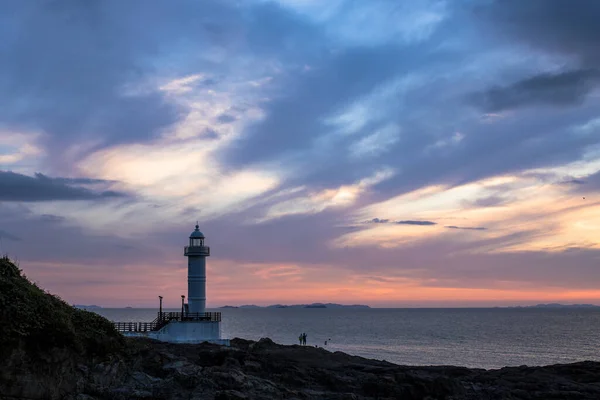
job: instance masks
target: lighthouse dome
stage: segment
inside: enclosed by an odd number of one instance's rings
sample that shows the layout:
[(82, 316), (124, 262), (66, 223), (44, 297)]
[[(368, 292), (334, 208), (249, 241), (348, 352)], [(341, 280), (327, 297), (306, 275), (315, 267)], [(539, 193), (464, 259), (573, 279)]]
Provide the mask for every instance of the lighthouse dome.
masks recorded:
[(205, 238), (204, 234), (203, 233), (199, 231), (199, 227), (198, 223), (195, 227), (195, 230), (190, 234), (190, 238)]

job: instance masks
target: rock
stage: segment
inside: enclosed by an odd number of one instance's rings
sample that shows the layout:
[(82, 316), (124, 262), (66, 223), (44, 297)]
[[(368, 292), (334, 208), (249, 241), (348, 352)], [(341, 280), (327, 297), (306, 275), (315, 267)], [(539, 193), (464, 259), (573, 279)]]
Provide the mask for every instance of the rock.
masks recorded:
[(175, 373), (181, 375), (189, 376), (190, 375), (195, 375), (199, 373), (202, 369), (202, 368), (186, 360), (178, 360), (180, 361), (175, 361), (167, 364), (162, 367), (166, 370), (171, 370)]
[(95, 398), (89, 395), (85, 394), (78, 394), (75, 398), (75, 400), (96, 400)]
[[(404, 366), (306, 347), (279, 345), (265, 338), (258, 342), (234, 341), (236, 348), (223, 348), (212, 345), (177, 345), (158, 342), (143, 342), (139, 339), (128, 339), (129, 351), (98, 361), (82, 358), (72, 360), (59, 353), (48, 357), (44, 363), (53, 362), (53, 369), (46, 369), (46, 376), (31, 372), (38, 366), (25, 358), (15, 358), (10, 361), (13, 369), (0, 368), (3, 378), (0, 382), (12, 381), (11, 387), (0, 385), (0, 392), (14, 398), (87, 400), (122, 399), (281, 399), (336, 399), (361, 400), (379, 398), (471, 400), (480, 399), (600, 399), (600, 363), (589, 362), (541, 367), (516, 367), (490, 371), (455, 367), (418, 367)], [(60, 389), (51, 389), (58, 370), (63, 378)]]
[(243, 400), (248, 399), (248, 396), (238, 391), (234, 390), (223, 390), (225, 391), (220, 391), (216, 393), (215, 400)]
[(259, 369), (261, 368), (261, 364), (259, 363), (260, 362), (247, 360), (247, 361), (244, 362), (244, 367), (250, 369)]
[(153, 377), (143, 372), (139, 371), (132, 372), (131, 379), (134, 387), (147, 388), (152, 386), (162, 381), (160, 378)]

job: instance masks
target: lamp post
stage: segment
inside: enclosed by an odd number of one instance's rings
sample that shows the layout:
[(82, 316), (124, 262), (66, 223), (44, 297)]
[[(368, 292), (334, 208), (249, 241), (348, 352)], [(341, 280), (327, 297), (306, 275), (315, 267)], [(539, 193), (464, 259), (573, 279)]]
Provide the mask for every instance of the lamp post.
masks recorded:
[(159, 319), (163, 320), (162, 319), (162, 304), (163, 296), (159, 296), (161, 295), (157, 296), (159, 297)]
[(181, 311), (182, 320), (183, 320), (184, 312), (184, 302), (185, 296), (183, 295), (181, 295), (182, 302)]

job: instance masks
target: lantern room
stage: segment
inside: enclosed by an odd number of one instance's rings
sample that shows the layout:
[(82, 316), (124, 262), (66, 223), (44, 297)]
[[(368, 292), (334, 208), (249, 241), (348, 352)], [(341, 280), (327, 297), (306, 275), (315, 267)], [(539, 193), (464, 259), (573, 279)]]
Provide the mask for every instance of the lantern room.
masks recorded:
[(189, 238), (189, 246), (192, 247), (203, 247), (204, 245), (204, 241), (205, 237), (202, 232), (199, 231), (199, 226), (200, 225), (196, 224), (195, 229), (191, 234)]

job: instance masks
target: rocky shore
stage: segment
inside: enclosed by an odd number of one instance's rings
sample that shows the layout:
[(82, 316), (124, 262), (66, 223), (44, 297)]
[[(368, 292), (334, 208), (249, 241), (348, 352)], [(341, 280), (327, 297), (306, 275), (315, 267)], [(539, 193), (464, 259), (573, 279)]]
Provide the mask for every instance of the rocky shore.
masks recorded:
[(74, 399), (81, 400), (106, 399), (354, 399), (600, 399), (600, 363), (589, 362), (541, 367), (518, 367), (490, 371), (448, 366), (440, 367), (422, 367), (400, 366), (386, 362), (366, 359), (338, 352), (332, 353), (320, 348), (277, 345), (267, 338), (256, 342), (234, 338), (229, 348), (209, 344), (193, 345), (168, 344), (141, 339), (130, 339), (126, 351), (99, 360), (65, 358), (65, 352), (54, 351), (40, 364), (17, 356), (1, 366), (0, 392), (3, 399)]
[(483, 370), (449, 366), (439, 367), (400, 366), (383, 361), (371, 360), (338, 352), (332, 353), (321, 348), (279, 345), (266, 338), (257, 342), (233, 338), (230, 348), (207, 344), (191, 345), (162, 343), (145, 339), (126, 339), (118, 333), (110, 322), (95, 314), (72, 307), (29, 282), (8, 258), (0, 258), (0, 399), (78, 400), (165, 399), (445, 399), (600, 399), (600, 363), (588, 362), (540, 367), (518, 367), (495, 370)]

